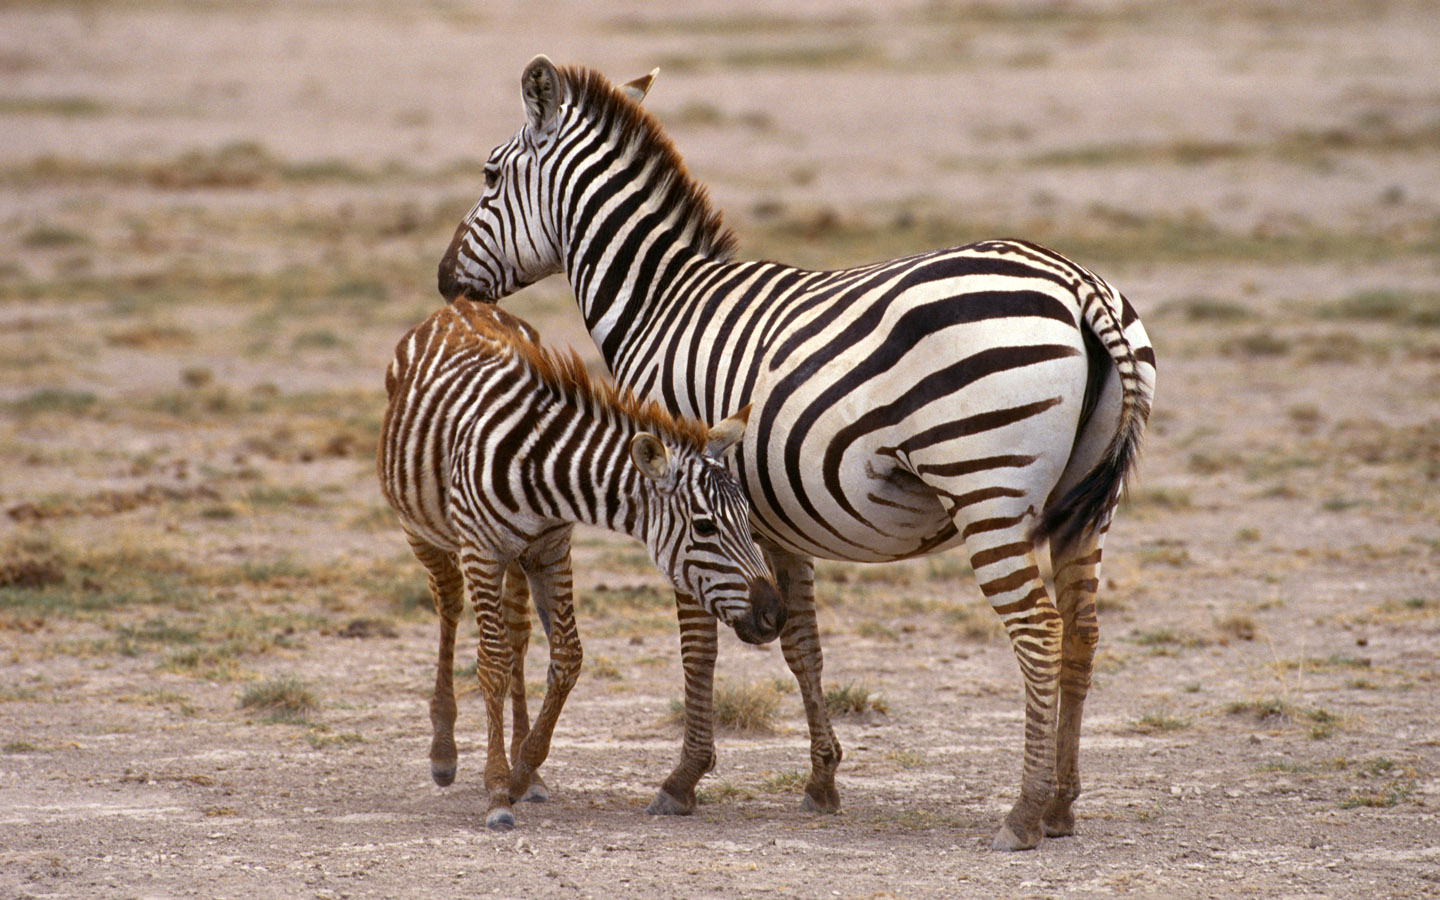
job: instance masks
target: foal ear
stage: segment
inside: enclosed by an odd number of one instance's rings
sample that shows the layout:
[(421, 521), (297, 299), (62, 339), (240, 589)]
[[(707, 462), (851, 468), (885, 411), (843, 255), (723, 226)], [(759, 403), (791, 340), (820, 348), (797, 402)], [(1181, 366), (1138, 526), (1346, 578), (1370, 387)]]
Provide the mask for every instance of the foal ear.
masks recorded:
[(714, 426), (709, 431), (705, 452), (708, 456), (718, 459), (732, 446), (742, 438), (747, 424), (749, 415), (753, 404), (748, 404), (743, 408)]
[(648, 93), (659, 71), (658, 67), (653, 69), (647, 74), (621, 85), (621, 89), (626, 97), (637, 104), (641, 103)]
[(525, 68), (521, 79), (522, 97), (529, 126), (535, 130), (544, 130), (553, 119), (558, 108), (560, 97), (560, 77), (553, 63), (543, 54), (535, 57)]
[(633, 437), (630, 446), (630, 454), (633, 463), (642, 474), (655, 481), (662, 481), (670, 469), (669, 452), (661, 441), (652, 434), (641, 432)]

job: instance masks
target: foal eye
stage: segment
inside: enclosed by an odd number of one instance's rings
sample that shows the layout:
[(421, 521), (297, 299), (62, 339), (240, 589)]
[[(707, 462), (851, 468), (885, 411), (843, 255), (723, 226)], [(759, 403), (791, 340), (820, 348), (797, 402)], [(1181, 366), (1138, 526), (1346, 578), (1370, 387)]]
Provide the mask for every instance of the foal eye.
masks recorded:
[(493, 187), (498, 183), (499, 177), (499, 172), (497, 168), (487, 167), (484, 170), (484, 179), (487, 187)]
[(713, 536), (718, 533), (718, 528), (712, 520), (704, 518), (698, 518), (693, 521), (693, 527), (696, 534), (703, 537)]

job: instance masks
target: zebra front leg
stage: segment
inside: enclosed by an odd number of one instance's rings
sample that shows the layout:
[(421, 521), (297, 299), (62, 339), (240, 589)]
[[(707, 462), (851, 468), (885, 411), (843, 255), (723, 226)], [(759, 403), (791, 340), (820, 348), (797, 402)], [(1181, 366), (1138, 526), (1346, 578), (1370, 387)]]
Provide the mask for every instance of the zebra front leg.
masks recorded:
[(492, 830), (509, 831), (515, 823), (508, 792), (510, 769), (506, 754), (504, 726), (504, 711), (511, 671), (510, 646), (506, 639), (501, 594), (504, 564), (484, 557), (471, 547), (461, 550), (461, 562), (469, 595), (479, 630), (479, 643), (477, 653), (477, 676), (487, 709), (487, 759), (484, 774), (484, 785), (488, 800), (485, 825)]
[(1035, 848), (1042, 838), (1041, 817), (1055, 795), (1056, 749), (1056, 701), (1060, 671), (1061, 618), (1042, 581), (1031, 543), (1019, 527), (965, 534), (971, 562), (984, 595), (1002, 620), (1019, 664), (1025, 688), (1025, 741), (1020, 798), (1012, 808), (993, 843), (994, 850), (1019, 850)]
[(444, 787), (453, 783), (457, 768), (457, 751), (454, 734), (457, 712), (453, 683), (455, 637), (463, 602), (463, 576), (449, 553), (413, 535), (409, 535), (411, 546), (417, 558), (427, 570), (430, 589), (440, 625), (440, 638), (437, 656), (436, 681), (430, 704), (430, 713), (433, 734), (430, 754), (432, 778), (437, 785)]
[[(574, 618), (573, 581), (570, 554), (570, 536), (572, 529), (567, 526), (530, 550), (524, 560), (536, 605), (548, 623), (549, 657), (546, 692), (532, 730), (513, 753), (509, 792), (512, 802), (522, 799), (546, 799), (548, 794), (536, 771), (547, 757), (554, 729), (563, 706), (579, 675), (583, 654)], [(542, 793), (535, 797), (537, 786)]]
[(798, 684), (807, 720), (811, 746), (811, 772), (801, 807), (808, 811), (834, 813), (840, 810), (840, 799), (835, 783), (835, 774), (844, 754), (831, 725), (821, 680), (823, 664), (814, 599), (814, 564), (812, 558), (782, 550), (767, 544), (762, 545), (771, 564), (787, 611), (787, 619), (780, 637), (784, 657)]
[[(511, 650), (510, 692), (512, 715), (510, 754), (512, 769), (520, 757), (520, 750), (530, 731), (524, 671), (525, 660), (531, 632), (530, 595), (526, 573), (519, 564), (511, 564), (506, 570), (502, 600), (507, 637)], [(549, 799), (548, 788), (537, 773), (532, 773), (531, 782), (523, 797), (515, 798), (529, 802), (543, 802)]]
[(717, 651), (717, 620), (688, 595), (676, 591), (676, 601), (685, 685), (684, 735), (680, 762), (664, 782), (646, 812), (653, 815), (689, 815), (696, 807), (695, 787), (702, 776), (714, 768), (716, 761), (714, 734), (713, 693), (714, 673)]
[(1079, 794), (1078, 748), (1084, 702), (1090, 687), (1094, 656), (1099, 634), (1096, 606), (1102, 535), (1082, 538), (1063, 548), (1051, 548), (1057, 603), (1063, 626), (1056, 759), (1056, 791), (1043, 816), (1044, 833), (1050, 837), (1066, 836), (1074, 833), (1073, 803)]

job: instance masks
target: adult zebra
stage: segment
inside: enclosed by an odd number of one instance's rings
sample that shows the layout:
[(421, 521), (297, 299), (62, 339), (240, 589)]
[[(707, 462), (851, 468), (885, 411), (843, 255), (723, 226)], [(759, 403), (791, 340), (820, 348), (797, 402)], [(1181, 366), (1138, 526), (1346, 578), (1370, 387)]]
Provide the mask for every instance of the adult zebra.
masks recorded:
[[(1154, 354), (1134, 308), (1103, 280), (1054, 252), (1023, 241), (996, 240), (838, 271), (808, 271), (769, 261), (732, 261), (734, 240), (653, 119), (639, 106), (656, 73), (618, 87), (584, 67), (558, 69), (542, 56), (528, 64), (520, 78), (526, 123), (487, 158), (484, 194), (459, 226), (438, 270), (442, 295), (493, 301), (554, 272), (566, 272), (595, 343), (618, 381), (659, 400), (672, 411), (715, 422), (723, 411), (753, 402), (751, 422), (733, 465), (752, 503), (752, 521), (773, 564), (789, 614), (781, 638), (786, 660), (799, 682), (810, 728), (812, 770), (804, 796), (807, 808), (837, 810), (834, 772), (842, 755), (824, 707), (813, 595), (813, 557), (865, 561), (896, 560), (964, 545), (983, 593), (1003, 620), (1026, 686), (1022, 790), (993, 843), (997, 849), (1032, 849), (1043, 836), (1073, 833), (1072, 804), (1079, 792), (1078, 737), (1098, 633), (1095, 604), (1102, 541), (1137, 456), (1153, 393)], [(686, 812), (694, 799), (682, 776), (714, 758), (707, 725), (688, 720), (683, 759), (652, 810)], [(710, 692), (715, 647), (686, 646), (687, 697)], [(1034, 550), (1048, 538), (1057, 596), (1053, 601), (1041, 577)]]

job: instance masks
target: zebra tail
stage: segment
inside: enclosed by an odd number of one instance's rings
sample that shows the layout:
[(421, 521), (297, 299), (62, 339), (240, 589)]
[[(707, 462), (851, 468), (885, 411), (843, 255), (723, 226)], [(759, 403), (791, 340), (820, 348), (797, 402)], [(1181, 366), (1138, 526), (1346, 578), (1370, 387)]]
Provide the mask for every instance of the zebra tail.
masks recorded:
[(1049, 504), (1031, 534), (1033, 543), (1048, 539), (1053, 547), (1064, 547), (1105, 527), (1114, 508), (1124, 494), (1138, 462), (1142, 439), (1150, 410), (1153, 387), (1140, 377), (1136, 352), (1125, 334), (1116, 293), (1103, 280), (1091, 275), (1086, 279), (1092, 289), (1083, 302), (1085, 325), (1108, 353), (1121, 382), (1122, 406), (1120, 423), (1100, 462), (1056, 502)]

